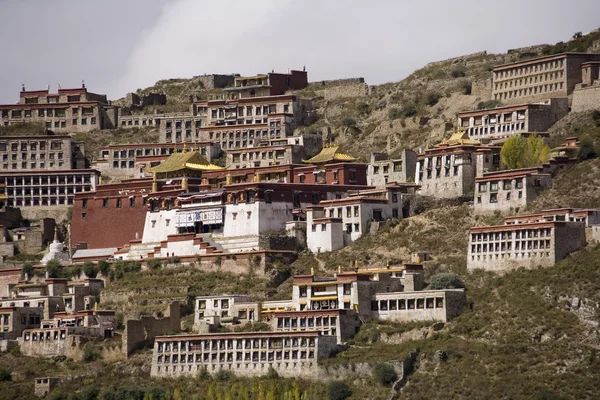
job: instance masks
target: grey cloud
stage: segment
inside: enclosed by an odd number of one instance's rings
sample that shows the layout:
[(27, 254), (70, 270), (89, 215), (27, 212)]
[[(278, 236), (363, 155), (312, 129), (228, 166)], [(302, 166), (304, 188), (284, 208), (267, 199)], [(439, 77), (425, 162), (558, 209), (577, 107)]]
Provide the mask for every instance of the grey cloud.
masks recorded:
[(477, 51), (503, 52), (510, 48), (568, 40), (575, 31), (588, 31), (598, 27), (597, 15), (600, 10), (600, 1), (590, 0), (573, 2), (553, 0), (506, 0), (502, 2), (467, 0), (450, 2), (446, 0), (425, 0), (417, 2), (376, 0), (370, 1), (267, 0), (239, 1), (159, 0), (42, 2), (25, 0), (0, 3), (0, 15), (15, 15), (0, 26), (4, 38), (9, 37), (7, 55), (0, 63), (3, 72), (0, 76), (0, 101), (15, 100), (21, 82), (33, 88), (60, 82), (63, 87), (77, 85), (85, 77), (89, 88), (116, 98), (165, 78), (188, 77), (205, 73), (239, 73), (246, 74), (306, 66), (311, 80), (364, 76), (369, 84), (398, 81), (428, 62)]

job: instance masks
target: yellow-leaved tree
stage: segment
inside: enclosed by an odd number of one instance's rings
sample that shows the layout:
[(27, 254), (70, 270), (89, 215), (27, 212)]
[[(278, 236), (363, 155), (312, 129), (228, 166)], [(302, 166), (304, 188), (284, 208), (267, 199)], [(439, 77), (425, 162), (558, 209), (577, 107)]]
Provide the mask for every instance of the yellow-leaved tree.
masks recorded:
[(503, 145), (501, 151), (502, 162), (510, 169), (517, 169), (535, 167), (540, 165), (548, 161), (550, 154), (550, 149), (543, 139), (537, 135), (532, 135), (526, 138), (520, 135), (507, 139)]

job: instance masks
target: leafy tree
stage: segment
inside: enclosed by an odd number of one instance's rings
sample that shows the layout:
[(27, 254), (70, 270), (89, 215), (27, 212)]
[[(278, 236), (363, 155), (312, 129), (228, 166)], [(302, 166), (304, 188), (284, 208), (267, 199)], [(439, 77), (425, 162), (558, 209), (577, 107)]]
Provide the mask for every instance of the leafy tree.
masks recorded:
[(103, 260), (98, 262), (98, 268), (100, 272), (105, 278), (108, 277), (111, 268), (110, 264), (106, 261)]
[(88, 343), (84, 347), (84, 352), (83, 357), (84, 361), (88, 362), (92, 362), (95, 361), (100, 358), (101, 354), (99, 349), (98, 347)]
[(549, 160), (550, 149), (541, 137), (536, 135), (532, 135), (527, 138), (520, 136), (514, 136), (506, 140), (501, 150), (501, 155), (503, 163), (510, 169), (528, 168), (537, 166)]
[(48, 274), (50, 278), (58, 278), (62, 277), (63, 274), (62, 267), (59, 261), (53, 259), (48, 262), (46, 266), (46, 271)]
[(466, 287), (458, 275), (450, 273), (441, 273), (433, 276), (430, 283), (430, 288), (434, 290), (462, 288)]
[(578, 159), (584, 161), (582, 160), (587, 160), (592, 159), (597, 157), (597, 155), (595, 147), (593, 142), (590, 138), (586, 138), (581, 141), (580, 146), (578, 152)]
[(331, 381), (328, 385), (328, 400), (344, 400), (348, 398), (352, 395), (352, 391), (347, 384), (341, 381)]
[(394, 368), (390, 364), (384, 363), (380, 363), (374, 366), (373, 373), (374, 377), (381, 383), (387, 386), (392, 384), (398, 380), (398, 376)]
[(35, 269), (32, 263), (31, 263), (28, 262), (23, 265), (21, 276), (23, 278), (25, 278), (26, 274), (29, 278), (32, 278), (33, 277), (35, 273)]
[(84, 263), (83, 267), (83, 271), (88, 278), (96, 278), (96, 277), (98, 273), (98, 269), (96, 265), (93, 263), (88, 261)]

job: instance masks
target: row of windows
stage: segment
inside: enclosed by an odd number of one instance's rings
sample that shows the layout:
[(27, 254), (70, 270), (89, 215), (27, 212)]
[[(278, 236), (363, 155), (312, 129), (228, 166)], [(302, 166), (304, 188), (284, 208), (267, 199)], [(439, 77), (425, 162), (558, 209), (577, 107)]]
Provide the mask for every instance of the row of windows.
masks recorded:
[[(66, 111), (68, 109), (58, 108), (56, 109), (50, 108), (46, 109), (40, 109), (36, 112), (33, 110), (9, 110), (2, 110), (1, 113), (2, 118), (9, 118), (38, 117), (52, 117), (65, 118), (67, 114)], [(84, 107), (81, 114), (84, 116), (90, 116), (94, 115), (94, 107)], [(71, 115), (74, 117), (79, 115), (79, 109), (74, 107), (71, 111)]]
[(251, 139), (255, 138), (255, 133), (257, 138), (267, 138), (269, 131), (267, 130), (254, 131), (254, 130), (245, 131), (241, 131), (237, 131), (217, 132), (209, 132), (209, 141), (214, 139), (218, 140), (223, 139), (230, 139), (228, 140), (237, 139), (244, 139), (248, 138)]
[(494, 99), (499, 100), (503, 100), (528, 96), (539, 94), (555, 92), (563, 89), (564, 85), (561, 81), (561, 83), (549, 84), (526, 88), (524, 89), (513, 90), (499, 93), (494, 93)]
[(491, 134), (500, 133), (505, 133), (523, 131), (525, 130), (525, 122), (519, 123), (513, 123), (503, 124), (498, 126), (466, 128), (467, 133), (470, 137), (475, 136)]
[[(199, 128), (203, 125), (201, 120), (197, 120), (191, 121), (192, 120), (186, 120), (185, 123), (185, 128), (187, 129), (191, 129), (192, 127), (192, 122), (195, 128)], [(173, 121), (171, 120), (166, 120), (165, 124), (165, 128), (169, 131), (172, 130), (173, 126)], [(175, 129), (179, 131), (181, 130), (183, 126), (181, 120), (176, 120), (175, 123)]]
[(72, 196), (65, 198), (61, 197), (55, 198), (35, 198), (31, 199), (27, 198), (22, 199), (20, 198), (7, 200), (7, 206), (12, 207), (44, 206), (67, 205), (73, 205), (73, 200)]
[[(300, 362), (268, 363), (241, 364), (237, 363), (235, 366), (236, 369), (248, 368), (265, 370), (269, 367), (283, 368), (287, 369), (292, 367), (295, 371), (299, 367), (305, 366), (308, 368), (313, 368), (313, 362), (306, 362), (298, 361)], [(173, 365), (157, 366), (157, 373), (170, 373), (172, 368), (172, 373), (179, 373), (177, 372), (185, 373), (187, 368), (187, 373), (197, 373), (208, 367), (199, 364), (193, 365), (190, 364), (186, 365)], [(218, 369), (222, 369), (222, 365), (213, 364), (209, 365), (212, 371), (216, 371)], [(231, 362), (227, 367), (231, 370), (234, 366)]]
[[(123, 199), (122, 198), (119, 198), (115, 199), (115, 207), (118, 208), (122, 208), (123, 203)], [(135, 197), (129, 197), (128, 200), (129, 207), (131, 208), (135, 207)], [(109, 199), (105, 198), (103, 199), (102, 200), (102, 207), (104, 208), (108, 208), (109, 206)], [(86, 209), (88, 205), (88, 199), (82, 199), (81, 201), (81, 205), (82, 209)], [(147, 202), (146, 198), (144, 196), (143, 201), (144, 206)]]
[(336, 326), (337, 321), (337, 317), (281, 317), (277, 319), (277, 327), (282, 329), (287, 328), (304, 328), (321, 327), (325, 327)]
[[(46, 150), (46, 147), (49, 146), (50, 150), (61, 150), (63, 146), (63, 141), (30, 141), (22, 142), (10, 142), (10, 148), (12, 152), (23, 151), (27, 151), (28, 149), (32, 151), (37, 151), (38, 149), (41, 151)], [(8, 142), (0, 142), (0, 151), (7, 151), (8, 146)]]
[(552, 61), (543, 62), (533, 65), (517, 67), (497, 72), (494, 72), (494, 79), (501, 79), (510, 77), (515, 76), (520, 76), (537, 72), (542, 71), (547, 71), (553, 69), (560, 69), (564, 67), (564, 60), (556, 60)]
[(46, 331), (25, 332), (23, 338), (26, 341), (41, 341), (60, 340), (65, 339), (67, 334), (65, 330), (50, 330)]
[(444, 302), (443, 297), (438, 297), (436, 298), (428, 298), (406, 299), (375, 300), (371, 302), (371, 311), (392, 311), (399, 310), (422, 309), (444, 308)]
[(509, 259), (514, 258), (514, 259), (537, 258), (539, 254), (539, 258), (546, 258), (550, 257), (550, 252), (529, 252), (525, 253), (508, 253), (484, 255), (471, 255), (471, 261), (480, 261), (505, 259)]
[[(471, 245), (471, 252), (476, 253), (499, 252), (512, 251), (513, 247), (513, 242), (504, 242), (500, 243), (489, 243), (489, 247), (486, 243), (483, 244)], [(526, 250), (549, 249), (551, 245), (549, 239), (545, 240), (538, 240), (518, 241), (514, 242), (514, 250)]]
[[(503, 190), (511, 190), (513, 186), (513, 180), (503, 180), (501, 181), (480, 182), (478, 185), (478, 190), (481, 194), (487, 192), (488, 188), (490, 192), (495, 192), (499, 191), (500, 183)], [(523, 189), (523, 178), (515, 178), (514, 181), (514, 187), (517, 189)]]
[(383, 165), (382, 164), (381, 169), (379, 165), (374, 165), (373, 168), (373, 173), (376, 174), (382, 173), (385, 174), (389, 173), (390, 167), (390, 165), (392, 166), (392, 171), (395, 172), (401, 172), (402, 170), (402, 161), (396, 161), (391, 164)]
[[(491, 203), (498, 203), (499, 200), (498, 193), (490, 193), (488, 202)], [(505, 198), (506, 202), (511, 200), (511, 192), (507, 192), (509, 193), (506, 193)], [(477, 204), (481, 204), (483, 203), (482, 199), (484, 198), (480, 195), (478, 195), (477, 198)], [(518, 191), (517, 196), (518, 200), (523, 198), (523, 193), (522, 191)]]
[(550, 237), (552, 233), (552, 228), (540, 228), (538, 229), (528, 229), (512, 231), (506, 231), (486, 233), (471, 233), (471, 242), (480, 242), (508, 240), (511, 240), (514, 232), (515, 239), (523, 239), (543, 237)]
[(196, 341), (174, 342), (159, 342), (157, 348), (157, 353), (170, 352), (181, 353), (190, 351), (211, 352), (222, 350), (245, 349), (274, 349), (298, 347), (314, 347), (316, 342), (314, 337), (307, 338), (305, 337), (275, 337), (271, 338), (235, 339), (209, 339)]
[[(19, 159), (19, 153), (12, 153), (10, 158), (14, 161), (21, 160), (28, 160), (26, 159), (35, 160), (37, 159), (42, 160), (46, 160), (46, 153), (20, 153), (21, 157)], [(52, 160), (56, 158), (59, 160), (63, 159), (63, 153), (61, 152), (55, 153), (51, 151), (48, 155), (48, 159)], [(3, 161), (8, 161), (10, 155), (5, 153), (2, 156)]]
[[(210, 110), (212, 119), (223, 118), (234, 118), (246, 116), (246, 117), (256, 115), (266, 115), (270, 114), (277, 113), (277, 104), (268, 104), (270, 105), (256, 106), (242, 106), (234, 108), (224, 108), (212, 109)], [(283, 104), (283, 112), (288, 114), (290, 109), (289, 104)], [(199, 108), (198, 111), (203, 113), (207, 111), (205, 108)]]
[[(141, 125), (140, 123), (140, 119), (133, 119), (123, 120), (122, 118), (121, 122), (121, 126), (147, 126), (147, 125), (151, 126), (155, 125), (155, 121), (152, 119), (141, 119)], [(160, 124), (160, 120), (156, 120), (156, 124), (158, 125)]]
[[(65, 99), (63, 95), (61, 100), (60, 96), (40, 96), (38, 97), (25, 97), (25, 104), (36, 104), (40, 103), (39, 99), (44, 99), (46, 103), (53, 103), (64, 102)], [(66, 102), (75, 102), (86, 101), (85, 96), (79, 95), (67, 95), (66, 98)]]
[(255, 158), (264, 160), (276, 158), (277, 159), (281, 159), (285, 158), (286, 152), (285, 150), (277, 150), (275, 151), (249, 151), (248, 153), (236, 154), (232, 154), (232, 160), (235, 164), (241, 161), (253, 160)]
[(159, 355), (157, 358), (157, 364), (181, 364), (190, 363), (213, 362), (218, 362), (222, 363), (227, 362), (255, 362), (264, 361), (297, 360), (303, 360), (314, 359), (315, 355), (314, 351), (290, 350), (286, 351), (256, 352), (238, 352), (216, 353), (169, 355)]
[(71, 195), (77, 192), (92, 189), (88, 186), (83, 186), (79, 187), (66, 187), (68, 188), (60, 187), (25, 188), (8, 188), (5, 193), (9, 196), (28, 196), (32, 195), (36, 196), (40, 195), (44, 196), (51, 195), (62, 195), (66, 194)]
[[(478, 116), (473, 117), (465, 117), (460, 119), (461, 126), (476, 125), (474, 126), (482, 125), (502, 123), (513, 122), (513, 117), (516, 113), (516, 120), (526, 120), (526, 110), (521, 110), (514, 112), (499, 114), (489, 114)], [(471, 119), (472, 118), (472, 125), (471, 123)]]
[(44, 185), (67, 184), (87, 184), (91, 183), (91, 179), (90, 175), (69, 175), (51, 176), (44, 175), (46, 176), (22, 177), (18, 176), (14, 177), (0, 177), (0, 184), (4, 184), (8, 186), (21, 186)]
[[(442, 172), (441, 168), (436, 168), (435, 175), (433, 174), (432, 170), (427, 170), (426, 173), (426, 179), (442, 178)], [(443, 173), (443, 177), (449, 177), (451, 176), (450, 171), (450, 167), (445, 167)], [(455, 165), (452, 169), (452, 176), (458, 176), (459, 174), (459, 167)], [(423, 180), (423, 174), (421, 171), (419, 174), (419, 178)]]
[(549, 73), (541, 74), (519, 79), (515, 79), (499, 83), (495, 83), (494, 90), (513, 88), (513, 82), (515, 87), (530, 84), (546, 82), (552, 80), (563, 79), (564, 75), (564, 71), (558, 71)]
[[(28, 163), (24, 161), (20, 163), (6, 163), (6, 162), (2, 164), (2, 169), (6, 170), (11, 169), (15, 170), (18, 169), (46, 169), (46, 162), (41, 162), (39, 163), (33, 162)], [(48, 164), (48, 168), (52, 168), (58, 166), (59, 168), (64, 166), (64, 161), (59, 161), (57, 165), (51, 160)]]

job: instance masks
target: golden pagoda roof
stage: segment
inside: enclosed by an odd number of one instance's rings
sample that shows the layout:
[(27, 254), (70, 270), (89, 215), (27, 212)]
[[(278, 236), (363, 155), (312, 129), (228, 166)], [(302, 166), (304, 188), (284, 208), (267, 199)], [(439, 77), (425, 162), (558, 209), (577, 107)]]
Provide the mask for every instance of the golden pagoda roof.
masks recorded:
[(452, 134), (449, 138), (445, 139), (440, 143), (434, 146), (438, 147), (442, 145), (450, 146), (463, 145), (480, 145), (480, 142), (469, 138), (465, 130), (458, 130)]
[(184, 169), (199, 170), (208, 170), (212, 171), (217, 170), (222, 170), (223, 168), (213, 164), (210, 164), (198, 151), (188, 151), (190, 152), (173, 153), (161, 164), (153, 168), (149, 169), (149, 172), (154, 173), (164, 173), (180, 171)]
[(347, 154), (339, 152), (339, 146), (330, 146), (328, 147), (323, 147), (320, 153), (311, 158), (307, 160), (303, 160), (304, 163), (311, 164), (319, 164), (338, 161), (343, 162), (352, 162), (357, 160), (357, 159)]

